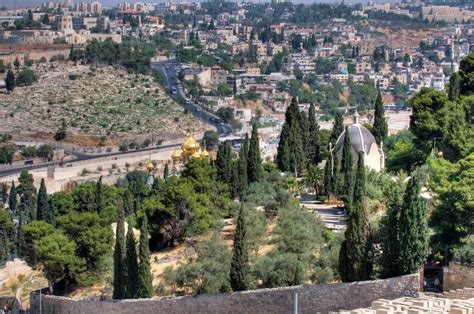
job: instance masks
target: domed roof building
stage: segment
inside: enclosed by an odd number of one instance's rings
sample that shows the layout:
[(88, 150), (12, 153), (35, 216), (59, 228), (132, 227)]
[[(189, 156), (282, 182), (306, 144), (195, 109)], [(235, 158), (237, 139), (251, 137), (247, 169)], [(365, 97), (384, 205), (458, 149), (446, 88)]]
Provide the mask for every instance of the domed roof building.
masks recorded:
[[(351, 150), (353, 158), (357, 163), (360, 150), (363, 151), (365, 156), (364, 161), (365, 165), (377, 172), (384, 170), (384, 160), (385, 158), (383, 150), (379, 148), (374, 137), (370, 131), (359, 123), (359, 114), (355, 111), (354, 118), (354, 123), (346, 129), (347, 131), (350, 137), (352, 146), (352, 150)], [(346, 135), (346, 131), (343, 131), (337, 140), (335, 149), (339, 160), (341, 160), (344, 140)]]

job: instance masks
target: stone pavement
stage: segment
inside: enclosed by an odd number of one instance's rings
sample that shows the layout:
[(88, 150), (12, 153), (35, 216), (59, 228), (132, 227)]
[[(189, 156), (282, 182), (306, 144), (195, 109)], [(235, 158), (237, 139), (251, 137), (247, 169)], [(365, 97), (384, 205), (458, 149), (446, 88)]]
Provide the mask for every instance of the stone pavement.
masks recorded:
[(300, 204), (310, 210), (314, 213), (318, 215), (328, 228), (334, 231), (341, 231), (346, 229), (346, 218), (344, 212), (343, 207), (339, 207), (335, 205), (327, 204), (316, 201), (314, 194), (306, 194), (301, 196), (300, 200)]

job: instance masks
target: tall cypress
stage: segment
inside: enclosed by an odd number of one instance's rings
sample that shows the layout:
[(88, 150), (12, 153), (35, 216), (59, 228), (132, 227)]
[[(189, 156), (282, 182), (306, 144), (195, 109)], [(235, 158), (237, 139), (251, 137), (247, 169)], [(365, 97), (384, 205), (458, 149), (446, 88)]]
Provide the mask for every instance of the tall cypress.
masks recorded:
[(5, 81), (7, 92), (9, 93), (14, 90), (15, 86), (15, 76), (13, 72), (14, 71), (8, 70), (7, 75)]
[(14, 182), (12, 182), (12, 185), (10, 189), (9, 196), (8, 200), (9, 208), (13, 215), (13, 217), (15, 217), (17, 213), (17, 205), (18, 197), (16, 188)]
[(341, 185), (341, 181), (340, 164), (337, 154), (334, 154), (332, 163), (331, 168), (332, 169), (331, 180), (330, 184), (331, 188), (330, 190), (333, 196), (338, 197), (340, 193), (339, 194), (339, 190), (338, 190)]
[(232, 151), (229, 143), (226, 141), (219, 145), (216, 157), (217, 176), (219, 180), (225, 183), (230, 184), (232, 183)]
[(306, 144), (307, 146), (308, 162), (314, 163), (318, 163), (322, 161), (321, 154), (320, 127), (316, 120), (316, 115), (315, 106), (312, 102), (308, 111), (309, 131), (309, 136), (308, 140)]
[(133, 233), (133, 229), (129, 220), (128, 225), (128, 229), (126, 239), (126, 251), (124, 261), (124, 298), (128, 299), (132, 299), (136, 297), (138, 289), (138, 264), (135, 238)]
[(332, 164), (330, 159), (328, 159), (325, 164), (324, 171), (324, 189), (328, 199), (329, 199), (332, 191), (331, 190), (332, 170)]
[(248, 252), (246, 244), (246, 228), (245, 224), (244, 211), (242, 205), (239, 211), (233, 245), (233, 254), (231, 263), (230, 274), (230, 283), (233, 291), (242, 291), (247, 290), (248, 286), (248, 277), (249, 267)]
[(115, 241), (114, 256), (113, 293), (113, 299), (122, 299), (125, 297), (124, 280), (124, 267), (125, 245), (125, 237), (124, 216), (123, 209), (120, 203), (118, 210), (118, 219), (116, 229)]
[(168, 179), (169, 173), (169, 164), (167, 163), (165, 163), (163, 174), (163, 179), (166, 180)]
[(247, 167), (248, 180), (249, 184), (261, 180), (263, 175), (262, 161), (261, 158), (259, 142), (258, 131), (256, 123), (252, 124), (252, 131), (249, 146), (248, 156), (247, 158), (248, 162)]
[(403, 206), (400, 213), (398, 228), (399, 234), (399, 244), (400, 248), (399, 253), (400, 275), (408, 274), (416, 272), (424, 263), (428, 254), (428, 237), (427, 214), (426, 202), (420, 196), (421, 190), (426, 178), (426, 169), (421, 168), (414, 171), (408, 183), (403, 199)]
[(334, 144), (335, 146), (337, 140), (340, 135), (344, 130), (344, 121), (343, 114), (341, 111), (337, 110), (335, 113), (333, 127), (331, 135), (331, 141), (334, 147)]
[(369, 267), (368, 262), (368, 247), (367, 243), (368, 227), (367, 215), (364, 204), (365, 184), (364, 152), (360, 152), (356, 176), (356, 183), (354, 189), (352, 202), (350, 204), (351, 208), (348, 221), (347, 228), (345, 232), (345, 242), (340, 251), (340, 260), (343, 264), (339, 265), (340, 271), (341, 279), (346, 282), (366, 280), (369, 276), (368, 271)]
[(138, 283), (137, 298), (150, 298), (153, 293), (152, 279), (150, 269), (150, 258), (148, 234), (147, 217), (144, 212), (142, 219), (140, 229), (139, 254), (139, 264), (138, 279)]
[(459, 97), (460, 93), (460, 88), (461, 80), (460, 76), (458, 72), (456, 72), (452, 74), (450, 78), (448, 92), (448, 96), (449, 100), (453, 101), (457, 101)]
[(308, 158), (307, 158), (309, 151), (308, 146), (309, 148), (310, 136), (310, 129), (309, 120), (307, 115), (304, 111), (300, 111), (298, 117), (298, 125), (300, 129), (298, 136), (301, 147), (301, 150), (303, 154), (301, 157), (300, 162), (301, 163), (302, 163), (299, 169), (304, 171), (307, 167)]
[(353, 180), (353, 165), (352, 146), (349, 132), (347, 127), (344, 136), (343, 149), (342, 153), (341, 166), (340, 171), (343, 177), (343, 184), (341, 189), (341, 193), (346, 203), (351, 201), (352, 196)]
[(239, 194), (248, 187), (248, 172), (247, 168), (248, 150), (249, 143), (248, 134), (246, 134), (245, 137), (244, 141), (239, 152), (239, 157), (237, 167), (238, 176), (239, 180), (239, 189), (238, 187)]
[(98, 182), (96, 183), (95, 196), (96, 209), (97, 213), (100, 213), (105, 210), (106, 204), (105, 205), (104, 187), (102, 183), (102, 176), (100, 176)]
[(37, 201), (37, 218), (38, 220), (42, 220), (51, 224), (53, 224), (54, 220), (54, 216), (50, 207), (50, 205), (48, 201), (48, 197), (44, 179), (41, 179), (40, 187), (38, 192)]
[(384, 109), (382, 97), (381, 93), (379, 90), (378, 95), (375, 103), (374, 122), (372, 132), (375, 138), (378, 145), (380, 145), (383, 140), (387, 137), (388, 133), (388, 127), (387, 122), (384, 116)]

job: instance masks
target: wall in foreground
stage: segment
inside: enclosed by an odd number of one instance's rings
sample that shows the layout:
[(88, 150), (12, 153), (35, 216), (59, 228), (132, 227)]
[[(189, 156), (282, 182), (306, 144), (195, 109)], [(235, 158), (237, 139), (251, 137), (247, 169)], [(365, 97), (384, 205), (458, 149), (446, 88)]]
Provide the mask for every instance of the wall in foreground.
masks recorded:
[[(271, 289), (265, 289), (228, 294), (202, 295), (195, 297), (184, 297), (168, 299), (150, 299), (119, 301), (115, 302), (111, 301), (75, 300), (69, 298), (50, 296), (42, 296), (42, 312), (46, 314), (50, 313), (73, 314), (99, 313), (108, 314), (128, 313), (132, 314), (145, 313), (271, 313), (291, 313), (294, 309), (294, 301), (295, 293), (298, 293), (298, 313), (314, 313), (319, 312), (326, 313), (330, 311), (342, 309), (351, 309), (370, 306), (372, 301), (381, 298), (392, 299), (407, 295), (416, 294), (419, 290), (419, 274), (415, 274), (383, 280), (323, 285), (308, 285)], [(37, 294), (31, 294), (31, 313), (39, 313), (39, 299)]]
[(459, 263), (450, 262), (448, 267), (444, 267), (443, 277), (443, 287), (444, 291), (447, 291), (456, 289), (460, 289), (466, 287), (474, 288), (474, 266), (458, 264)]

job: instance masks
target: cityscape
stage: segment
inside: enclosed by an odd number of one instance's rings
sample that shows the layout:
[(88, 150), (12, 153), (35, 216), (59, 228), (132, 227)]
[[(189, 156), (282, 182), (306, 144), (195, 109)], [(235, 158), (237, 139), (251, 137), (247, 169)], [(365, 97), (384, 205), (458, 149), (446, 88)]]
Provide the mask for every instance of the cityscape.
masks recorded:
[(45, 2), (5, 0), (0, 3), (0, 314), (13, 313), (380, 313), (474, 313), (474, 5), (468, 0), (408, 0), (385, 2), (294, 3), (290, 0), (263, 2), (232, 2), (228, 0), (151, 2), (113, 2), (66, 0)]

